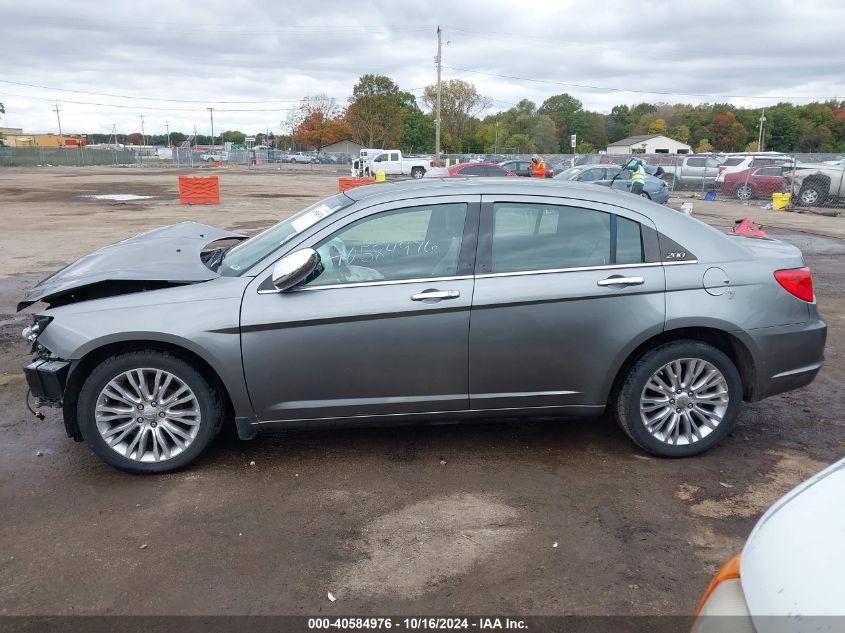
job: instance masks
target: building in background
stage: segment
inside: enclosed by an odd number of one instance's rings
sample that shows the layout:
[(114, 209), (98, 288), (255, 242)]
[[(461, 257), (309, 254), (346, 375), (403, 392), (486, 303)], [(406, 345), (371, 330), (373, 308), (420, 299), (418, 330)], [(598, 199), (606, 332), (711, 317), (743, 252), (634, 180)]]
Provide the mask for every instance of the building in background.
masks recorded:
[(358, 156), (360, 151), (363, 147), (363, 146), (351, 140), (345, 140), (322, 147), (321, 152), (324, 153), (343, 153), (355, 156)]
[(642, 153), (649, 154), (683, 154), (692, 153), (691, 146), (662, 135), (651, 134), (653, 135), (642, 135), (629, 137), (615, 142), (607, 146), (607, 154), (623, 155), (628, 154)]
[(0, 127), (0, 132), (3, 136), (3, 143), (8, 147), (46, 147), (50, 148), (67, 147), (85, 147), (87, 144), (87, 135), (64, 135), (60, 138), (58, 134), (48, 133), (44, 134), (38, 133), (24, 133), (22, 128)]

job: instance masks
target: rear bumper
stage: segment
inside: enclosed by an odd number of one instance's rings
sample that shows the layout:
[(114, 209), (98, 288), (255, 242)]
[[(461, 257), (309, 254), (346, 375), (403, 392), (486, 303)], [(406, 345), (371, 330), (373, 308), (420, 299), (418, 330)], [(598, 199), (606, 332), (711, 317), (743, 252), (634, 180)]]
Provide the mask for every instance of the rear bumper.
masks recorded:
[(57, 360), (38, 360), (25, 367), (25, 375), (30, 392), (36, 399), (38, 406), (47, 406), (58, 407), (62, 406), (70, 363), (65, 361)]
[(756, 386), (752, 399), (756, 401), (781, 393), (804, 387), (813, 381), (823, 365), (827, 326), (821, 318), (816, 317), (807, 323), (765, 328), (749, 331), (759, 351)]

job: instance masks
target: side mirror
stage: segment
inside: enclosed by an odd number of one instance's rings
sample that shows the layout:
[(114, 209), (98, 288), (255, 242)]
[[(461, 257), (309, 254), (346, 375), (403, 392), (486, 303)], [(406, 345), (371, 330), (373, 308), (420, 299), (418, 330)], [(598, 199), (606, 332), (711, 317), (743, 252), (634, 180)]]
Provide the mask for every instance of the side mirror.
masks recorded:
[(320, 256), (314, 249), (306, 248), (287, 255), (277, 262), (273, 269), (272, 278), (273, 286), (280, 292), (290, 289), (304, 280), (316, 269), (320, 262)]

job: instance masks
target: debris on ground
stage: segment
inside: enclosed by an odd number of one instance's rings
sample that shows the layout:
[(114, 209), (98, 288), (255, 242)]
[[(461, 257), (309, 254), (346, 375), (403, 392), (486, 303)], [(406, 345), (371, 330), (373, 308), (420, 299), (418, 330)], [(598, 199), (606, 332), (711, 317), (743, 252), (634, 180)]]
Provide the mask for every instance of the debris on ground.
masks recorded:
[(145, 543), (141, 545), (140, 544), (139, 549), (144, 550), (148, 548), (148, 544)]
[(719, 482), (719, 485), (726, 488), (733, 488), (734, 486), (730, 484), (723, 482)]
[(336, 598), (331, 592), (327, 592), (327, 597), (331, 602), (335, 602), (336, 600)]
[(553, 548), (557, 548), (559, 545), (560, 544), (556, 541), (555, 541), (552, 546)]
[(250, 466), (255, 466), (256, 464), (256, 462), (254, 461), (250, 461)]
[(447, 465), (446, 464), (446, 460), (441, 457), (439, 461), (441, 466)]
[(35, 455), (38, 457), (39, 457), (43, 456), (43, 452), (41, 451), (37, 451)]

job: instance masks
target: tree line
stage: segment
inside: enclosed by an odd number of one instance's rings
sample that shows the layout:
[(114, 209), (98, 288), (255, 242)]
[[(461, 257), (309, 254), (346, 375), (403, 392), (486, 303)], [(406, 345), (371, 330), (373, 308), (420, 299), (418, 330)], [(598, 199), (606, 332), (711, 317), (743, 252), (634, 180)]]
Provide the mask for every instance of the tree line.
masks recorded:
[[(690, 145), (696, 152), (717, 151), (756, 151), (761, 108), (745, 108), (726, 103), (698, 104), (644, 103), (614, 106), (608, 114), (585, 109), (581, 101), (566, 93), (552, 95), (539, 105), (525, 98), (509, 109), (486, 115), (493, 101), (480, 93), (472, 83), (457, 78), (441, 82), (441, 147), (446, 153), (572, 153), (570, 135), (577, 135), (576, 153), (593, 153), (620, 139), (641, 134), (661, 134)], [(256, 133), (256, 142), (286, 149), (294, 142), (304, 149), (317, 151), (335, 142), (350, 139), (366, 147), (400, 148), (407, 153), (430, 153), (434, 152), (436, 86), (426, 86), (419, 97), (402, 89), (388, 76), (367, 74), (360, 77), (345, 105), (325, 95), (307, 96), (284, 120), (282, 135)], [(784, 102), (765, 108), (764, 149), (785, 152), (845, 153), (845, 101), (831, 100), (800, 105)], [(244, 132), (229, 130), (215, 138), (243, 144)], [(173, 131), (170, 141), (179, 145), (187, 136)], [(94, 135), (94, 142), (106, 142), (107, 135)], [(162, 139), (161, 134), (146, 139)]]

